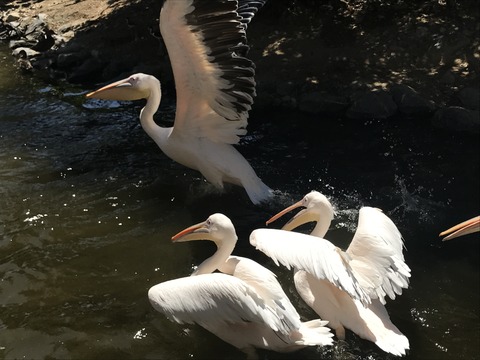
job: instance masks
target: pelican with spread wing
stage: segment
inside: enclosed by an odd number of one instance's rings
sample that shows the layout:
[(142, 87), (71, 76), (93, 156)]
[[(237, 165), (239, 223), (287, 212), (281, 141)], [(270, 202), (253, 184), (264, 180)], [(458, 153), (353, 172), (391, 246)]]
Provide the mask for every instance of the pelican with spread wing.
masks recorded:
[(158, 126), (152, 116), (157, 112), (161, 99), (161, 88), (159, 80), (150, 75), (139, 73), (101, 88), (88, 94), (88, 98), (115, 100), (130, 100), (147, 99), (146, 104), (140, 114), (140, 123), (145, 131), (167, 156), (179, 163), (200, 172), (206, 180), (218, 188), (222, 188), (225, 182), (244, 187), (254, 205), (267, 200), (272, 196), (272, 190), (262, 182), (246, 159), (232, 146), (238, 143), (241, 136), (246, 134), (248, 114), (256, 94), (253, 62), (247, 58), (246, 27), (257, 12), (267, 0), (165, 0), (160, 15), (160, 30), (168, 52), (174, 75), (177, 101), (174, 127), (165, 128)]
[[(252, 357), (256, 354), (255, 347), (281, 352), (291, 352), (307, 346), (326, 345), (332, 344), (332, 333), (324, 326), (328, 322), (317, 319), (301, 323), (300, 317), (281, 287), (273, 273), (251, 259), (231, 255), (237, 240), (237, 236), (233, 225), (229, 218), (222, 214), (217, 213), (210, 216), (206, 221), (191, 226), (172, 237), (173, 242), (180, 242), (196, 240), (210, 240), (216, 243), (217, 252), (198, 266), (192, 276), (168, 281), (153, 286), (148, 293), (149, 300), (154, 308), (178, 323), (196, 323)], [(221, 273), (213, 273), (216, 269)]]
[[(295, 269), (294, 280), (298, 292), (304, 301), (324, 319), (329, 321), (328, 326), (334, 329), (338, 338), (345, 339), (345, 327), (365, 339), (373, 342), (383, 350), (398, 356), (404, 355), (409, 347), (409, 341), (392, 322), (384, 305), (386, 296), (393, 298), (409, 285), (410, 270), (403, 259), (403, 241), (399, 231), (390, 219), (377, 208), (364, 207), (360, 210), (358, 228), (350, 245), (345, 252), (323, 238), (327, 232), (334, 215), (334, 210), (331, 204), (323, 194), (313, 191), (305, 196), (302, 200), (287, 208), (268, 220), (267, 224), (297, 208), (304, 207), (281, 230), (267, 229), (258, 229), (251, 233), (250, 243), (274, 260)], [(317, 222), (310, 236), (289, 231), (308, 222)]]

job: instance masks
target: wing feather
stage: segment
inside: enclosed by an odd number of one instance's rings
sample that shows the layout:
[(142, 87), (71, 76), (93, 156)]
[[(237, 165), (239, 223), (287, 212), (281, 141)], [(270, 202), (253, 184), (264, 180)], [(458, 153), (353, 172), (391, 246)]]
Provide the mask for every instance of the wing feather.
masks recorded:
[(376, 208), (368, 207), (362, 207), (359, 212), (359, 219), (357, 229), (351, 243), (346, 252), (352, 260), (351, 265), (357, 277), (367, 292), (374, 298), (378, 297), (383, 304), (385, 304), (385, 296), (395, 299), (396, 294), (401, 294), (403, 288), (407, 288), (409, 284), (410, 270), (404, 259), (403, 250), (404, 245), (401, 234), (391, 219), (380, 210)]
[[(217, 1), (205, 0), (166, 0), (160, 15), (160, 30), (168, 51), (174, 75), (177, 95), (177, 108), (174, 133), (185, 132), (200, 137), (207, 137), (213, 141), (237, 144), (240, 136), (245, 135), (248, 116), (255, 94), (254, 63), (244, 56), (248, 49), (245, 32), (246, 25), (241, 23), (251, 19), (252, 11), (237, 13), (237, 0), (221, 0)], [(245, 9), (251, 9), (244, 0)], [(260, 4), (255, 4), (253, 8), (259, 9)]]
[(284, 326), (281, 320), (276, 315), (255, 292), (252, 288), (240, 279), (225, 274), (215, 273), (175, 279), (158, 284), (149, 289), (148, 296), (153, 307), (171, 320), (180, 323), (194, 323), (207, 328), (212, 328), (217, 324), (249, 322), (264, 323), (271, 327), (276, 332)]
[(277, 265), (280, 263), (288, 268), (293, 268), (306, 271), (319, 279), (326, 279), (339, 288), (347, 292), (351, 296), (365, 304), (370, 303), (370, 298), (360, 285), (351, 269), (347, 255), (328, 241), (317, 237), (283, 230), (271, 229), (258, 229), (253, 231), (250, 237), (250, 242), (256, 249), (261, 251), (271, 258)]
[(297, 311), (288, 298), (277, 279), (275, 274), (263, 266), (252, 260), (247, 258), (236, 256), (230, 256), (228, 262), (235, 261), (233, 276), (242, 280), (253, 288), (258, 295), (264, 300), (266, 304), (272, 308), (285, 326), (281, 331), (285, 334), (298, 330), (301, 326), (300, 316)]
[(267, 0), (238, 0), (238, 8), (237, 13), (241, 16), (242, 20), (241, 21), (245, 29), (246, 29), (248, 25), (257, 12), (263, 7)]

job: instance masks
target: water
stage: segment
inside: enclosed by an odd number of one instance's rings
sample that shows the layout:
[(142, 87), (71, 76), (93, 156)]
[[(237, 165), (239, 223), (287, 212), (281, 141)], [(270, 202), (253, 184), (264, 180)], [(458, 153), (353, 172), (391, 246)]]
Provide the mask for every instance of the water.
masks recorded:
[[(214, 251), (213, 245), (206, 242), (171, 244), (170, 237), (187, 226), (203, 220), (213, 212), (224, 212), (235, 223), (240, 240), (235, 254), (251, 257), (275, 271), (300, 313), (309, 319), (315, 316), (296, 296), (290, 271), (276, 266), (248, 244), (248, 234), (277, 211), (299, 199), (311, 189), (317, 189), (331, 198), (338, 211), (330, 233), (330, 239), (346, 247), (355, 227), (358, 208), (363, 205), (380, 207), (396, 222), (406, 241), (406, 259), (412, 270), (411, 288), (386, 306), (393, 321), (410, 340), (411, 348), (407, 359), (473, 359), (479, 357), (479, 242), (476, 234), (443, 244), (438, 238), (439, 231), (479, 213), (479, 178), (478, 137), (431, 129), (426, 122), (398, 119), (384, 123), (341, 121), (306, 116), (295, 112), (259, 111), (252, 113), (248, 136), (239, 148), (266, 183), (278, 190), (274, 203), (259, 207), (252, 206), (242, 190), (231, 186), (225, 194), (217, 194), (198, 174), (172, 162), (157, 149), (138, 124), (139, 104), (87, 102), (82, 95), (87, 89), (65, 88), (62, 84), (52, 87), (23, 75), (13, 68), (6, 49), (2, 48), (0, 61), (0, 359), (186, 359), (244, 359), (242, 354), (199, 327), (172, 323), (153, 310), (147, 299), (148, 288), (159, 282), (189, 274), (193, 267)], [(261, 359), (377, 359), (394, 358), (348, 332), (347, 339), (331, 348), (317, 349), (309, 348), (287, 356), (261, 351)], [(159, 116), (165, 124), (173, 119), (172, 106), (167, 97)]]

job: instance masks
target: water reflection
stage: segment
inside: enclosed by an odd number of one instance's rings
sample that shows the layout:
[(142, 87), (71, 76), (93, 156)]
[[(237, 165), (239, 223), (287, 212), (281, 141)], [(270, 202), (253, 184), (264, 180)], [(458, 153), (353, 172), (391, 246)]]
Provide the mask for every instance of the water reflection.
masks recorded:
[[(407, 358), (470, 359), (477, 356), (479, 334), (479, 243), (474, 236), (442, 244), (437, 234), (445, 228), (477, 214), (479, 207), (477, 137), (431, 130), (424, 122), (410, 122), (406, 131), (399, 129), (402, 121), (357, 123), (348, 123), (290, 113), (257, 112), (252, 114), (248, 136), (240, 149), (267, 184), (278, 190), (274, 203), (260, 207), (251, 205), (243, 190), (232, 187), (224, 194), (218, 194), (194, 172), (172, 162), (162, 154), (138, 125), (138, 105), (118, 103), (104, 109), (105, 103), (84, 102), (83, 89), (59, 90), (31, 80), (15, 72), (8, 57), (0, 56), (0, 275), (0, 357), (5, 359), (26, 358), (75, 358), (158, 359), (209, 358), (242, 359), (243, 355), (199, 327), (172, 323), (153, 311), (147, 299), (147, 288), (158, 282), (186, 275), (215, 249), (206, 243), (174, 245), (168, 240), (176, 232), (214, 212), (223, 212), (233, 220), (240, 238), (235, 254), (251, 257), (275, 271), (289, 296), (306, 318), (315, 316), (296, 295), (290, 271), (278, 267), (248, 244), (248, 234), (280, 209), (300, 199), (311, 189), (319, 190), (331, 198), (338, 212), (331, 231), (331, 240), (346, 247), (355, 227), (358, 208), (363, 205), (379, 206), (397, 223), (406, 241), (406, 259), (412, 270), (411, 288), (387, 306), (393, 321), (410, 340), (411, 350)], [(291, 356), (260, 352), (262, 358), (328, 359), (391, 358), (369, 343), (349, 332), (347, 340), (327, 349), (305, 349)], [(159, 121), (171, 122), (171, 103), (163, 106)], [(470, 159), (471, 164), (462, 163), (461, 159)]]

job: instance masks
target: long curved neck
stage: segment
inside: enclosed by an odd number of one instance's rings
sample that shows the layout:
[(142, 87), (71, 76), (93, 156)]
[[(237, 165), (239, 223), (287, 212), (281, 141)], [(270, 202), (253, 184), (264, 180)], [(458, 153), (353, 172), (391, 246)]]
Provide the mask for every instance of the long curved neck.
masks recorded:
[(160, 86), (155, 86), (150, 89), (150, 94), (147, 100), (145, 107), (141, 110), (140, 115), (140, 122), (144, 130), (150, 137), (156, 141), (158, 137), (158, 133), (162, 128), (156, 124), (153, 118), (159, 107), (161, 99), (161, 91)]
[(210, 257), (203, 262), (197, 267), (196, 271), (192, 273), (192, 276), (196, 275), (213, 273), (213, 272), (221, 267), (226, 261), (234, 250), (235, 244), (237, 239), (235, 234), (234, 238), (230, 239), (227, 241), (224, 240), (220, 245), (217, 244), (218, 247), (216, 252)]
[(325, 212), (325, 214), (322, 214), (317, 220), (317, 222), (315, 226), (310, 235), (322, 238), (324, 238), (331, 224), (331, 222), (333, 218), (333, 213), (334, 212), (330, 213)]

